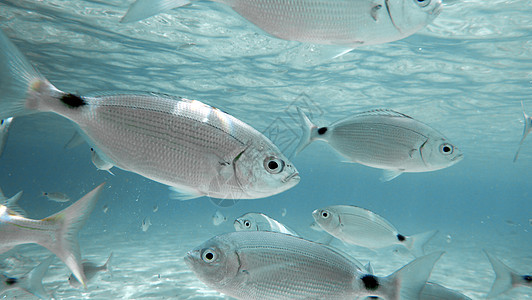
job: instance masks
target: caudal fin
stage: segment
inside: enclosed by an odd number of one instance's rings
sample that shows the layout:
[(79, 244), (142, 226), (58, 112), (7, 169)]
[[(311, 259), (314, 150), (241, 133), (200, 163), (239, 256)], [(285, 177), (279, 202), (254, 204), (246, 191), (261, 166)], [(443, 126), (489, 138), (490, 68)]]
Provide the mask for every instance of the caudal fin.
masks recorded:
[(317, 135), (317, 126), (313, 124), (311, 120), (307, 117), (299, 107), (297, 107), (298, 114), (300, 119), (300, 126), (302, 130), (302, 135), (299, 143), (295, 151), (295, 155), (296, 155), (300, 152), (314, 140), (316, 135)]
[(86, 279), (81, 261), (80, 248), (78, 243), (77, 234), (86, 222), (94, 208), (100, 194), (103, 189), (105, 182), (100, 185), (67, 208), (53, 215), (42, 220), (43, 221), (48, 221), (60, 224), (56, 232), (56, 239), (47, 241), (41, 244), (59, 257), (70, 269), (74, 275), (83, 286), (86, 287)]
[(488, 258), (492, 266), (496, 276), (495, 280), (490, 291), (487, 296), (487, 298), (492, 298), (505, 292), (509, 290), (513, 287), (514, 279), (516, 277), (520, 277), (516, 272), (507, 266), (501, 261), (497, 258), (489, 253), (485, 250), (483, 250)]
[[(419, 296), (426, 283), (435, 264), (444, 253), (445, 252), (436, 252), (416, 259), (387, 277), (381, 278), (382, 282), (379, 288), (375, 290), (375, 295), (387, 299), (395, 299), (402, 300), (419, 299)], [(373, 275), (365, 275), (369, 277)]]
[(23, 55), (0, 29), (0, 119), (4, 119), (10, 117), (23, 115), (32, 113), (31, 109), (26, 106), (26, 102), (33, 90), (38, 89), (42, 83), (48, 83), (46, 79), (29, 63)]
[(188, 0), (138, 0), (132, 4), (125, 15), (124, 15), (120, 21), (122, 23), (126, 23), (138, 21), (142, 20), (166, 11), (189, 4), (191, 2)]
[(20, 288), (25, 290), (30, 293), (42, 299), (50, 299), (50, 296), (46, 292), (42, 284), (42, 280), (48, 269), (50, 265), (53, 260), (54, 256), (52, 255), (43, 261), (35, 268), (26, 274), (19, 278), (18, 282)]
[(426, 232), (414, 235), (407, 237), (404, 244), (407, 249), (412, 252), (412, 253), (415, 257), (419, 257), (423, 255), (424, 255), (424, 247), (428, 242), (431, 239), (437, 234), (438, 230), (434, 230), (432, 231)]
[(521, 101), (524, 118), (524, 128), (522, 138), (520, 142), (514, 158), (513, 162), (516, 162), (517, 159), (522, 145), (525, 139), (532, 129), (532, 117), (526, 114), (524, 106), (523, 101)]

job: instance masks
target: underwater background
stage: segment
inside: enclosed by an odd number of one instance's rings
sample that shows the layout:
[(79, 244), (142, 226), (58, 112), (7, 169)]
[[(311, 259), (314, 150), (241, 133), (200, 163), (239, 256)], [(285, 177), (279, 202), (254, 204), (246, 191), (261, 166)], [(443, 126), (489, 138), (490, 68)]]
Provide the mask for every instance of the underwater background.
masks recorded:
[[(525, 140), (518, 161), (512, 161), (523, 132), (521, 101), (532, 114), (532, 1), (444, 1), (444, 9), (431, 25), (409, 38), (382, 45), (360, 47), (336, 59), (324, 58), (324, 47), (272, 38), (223, 5), (203, 0), (139, 22), (127, 24), (118, 23), (132, 1), (104, 0), (96, 1), (0, 1), (0, 27), (35, 67), (61, 90), (84, 95), (104, 91), (155, 91), (202, 101), (241, 119), (269, 137), (293, 161), (301, 176), (301, 182), (290, 190), (266, 199), (242, 200), (232, 207), (218, 208), (205, 197), (188, 201), (171, 200), (166, 186), (113, 167), (114, 176), (93, 167), (88, 144), (69, 149), (64, 147), (76, 129), (66, 119), (47, 113), (14, 118), (6, 148), (0, 159), (0, 187), (8, 198), (23, 189), (24, 193), (18, 204), (34, 219), (44, 218), (70, 205), (46, 200), (41, 192), (63, 192), (75, 201), (103, 181), (108, 182), (95, 211), (79, 235), (83, 258), (102, 264), (112, 251), (111, 271), (97, 276), (85, 291), (72, 288), (67, 281), (70, 271), (57, 258), (44, 278), (44, 287), (59, 299), (224, 299), (223, 295), (204, 286), (183, 263), (185, 253), (215, 235), (233, 231), (233, 220), (246, 212), (263, 212), (312, 240), (322, 236), (310, 228), (312, 210), (335, 204), (349, 204), (369, 209), (386, 218), (406, 235), (437, 229), (440, 233), (425, 247), (426, 252), (447, 251), (434, 268), (430, 279), (475, 299), (485, 299), (495, 276), (482, 248), (488, 250), (521, 274), (532, 272), (532, 189), (529, 178), (532, 167), (532, 140)], [(346, 162), (323, 142), (313, 143), (294, 158), (293, 153), (301, 135), (295, 107), (304, 107), (319, 126), (354, 113), (379, 108), (389, 108), (408, 115), (439, 130), (464, 152), (464, 160), (444, 170), (424, 173), (406, 173), (389, 182), (379, 182), (380, 170)], [(413, 259), (407, 254), (390, 255), (388, 250), (373, 251), (336, 242), (332, 244), (365, 263), (370, 260), (378, 275), (387, 275)], [(12, 277), (24, 273), (50, 254), (41, 246), (23, 245), (0, 256)], [(496, 299), (532, 299), (532, 289), (521, 287), (512, 290)], [(211, 216), (219, 210), (228, 220), (216, 227)], [(33, 299), (28, 293), (13, 291), (6, 298)], [(152, 224), (145, 233), (141, 228), (141, 222), (149, 216)]]

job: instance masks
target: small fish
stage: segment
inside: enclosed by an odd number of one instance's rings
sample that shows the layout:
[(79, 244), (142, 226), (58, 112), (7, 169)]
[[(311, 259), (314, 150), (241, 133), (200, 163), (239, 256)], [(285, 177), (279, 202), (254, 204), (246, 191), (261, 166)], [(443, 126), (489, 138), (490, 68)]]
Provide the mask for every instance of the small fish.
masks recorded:
[(228, 221), (227, 220), (227, 218), (218, 210), (213, 214), (212, 219), (212, 221), (215, 226), (218, 226), (224, 222)]
[(387, 277), (379, 277), (371, 274), (357, 261), (327, 246), (290, 235), (275, 232), (261, 231), (240, 231), (217, 236), (188, 252), (184, 259), (187, 265), (205, 285), (230, 297), (249, 300), (276, 299), (288, 300), (293, 299), (322, 299), (333, 300), (356, 299), (366, 296), (380, 297), (384, 299), (412, 299), (420, 293), (436, 262), (444, 252), (439, 252), (418, 258)]
[(150, 220), (150, 217), (145, 217), (142, 222), (141, 227), (141, 228), (143, 232), (146, 232), (152, 224)]
[[(440, 0), (389, 0), (377, 1), (355, 0), (308, 0), (304, 1), (288, 0), (269, 1), (265, 0), (250, 1), (246, 0), (212, 0), (229, 6), (236, 12), (262, 30), (275, 37), (286, 40), (309, 43), (342, 46), (350, 50), (361, 45), (370, 45), (386, 43), (404, 38), (413, 34), (422, 29), (436, 18), (442, 9), (442, 4)], [(138, 0), (131, 5), (121, 22), (134, 22), (171, 9), (189, 4), (190, 0)]]
[(282, 208), (281, 212), (281, 216), (284, 217), (285, 217), (287, 213), (287, 209), (286, 208)]
[(260, 213), (247, 213), (237, 218), (234, 222), (234, 226), (236, 231), (270, 231), (283, 233), (292, 235), (299, 236), (296, 232), (284, 225), (270, 217), (264, 214)]
[(36, 220), (25, 218), (8, 209), (5, 205), (0, 205), (0, 239), (2, 242), (0, 245), (0, 254), (5, 252), (18, 245), (32, 243), (38, 244), (46, 248), (52, 252), (63, 261), (85, 288), (86, 279), (83, 271), (83, 267), (81, 263), (80, 250), (77, 238), (77, 234), (88, 218), (94, 208), (100, 194), (105, 184), (101, 184), (76, 202), (65, 209), (55, 214), (41, 220)]
[(153, 212), (157, 212), (159, 209), (158, 205), (155, 205), (153, 208)]
[(347, 243), (356, 245), (372, 249), (376, 249), (399, 245), (404, 247), (413, 253), (417, 257), (424, 254), (423, 247), (438, 231), (432, 231), (410, 236), (401, 235), (396, 228), (386, 220), (380, 216), (368, 210), (359, 207), (347, 205), (336, 205), (320, 209), (315, 210), (312, 214), (316, 222), (324, 230), (333, 236)]
[(8, 135), (8, 131), (13, 119), (11, 116), (10, 118), (8, 118), (0, 120), (0, 158), (6, 146)]
[[(112, 257), (113, 253), (111, 253), (106, 261), (103, 265), (99, 266), (91, 262), (84, 262), (82, 263), (84, 272), (86, 277), (87, 283), (91, 281), (98, 273), (103, 272), (108, 272), (109, 270), (109, 264)], [(70, 285), (74, 288), (80, 288), (81, 284), (76, 280), (75, 275), (71, 274), (68, 279)]]
[(102, 208), (102, 212), (106, 214), (107, 213), (109, 209), (108, 205), (104, 205)]
[(114, 176), (114, 175), (110, 170), (113, 166), (113, 164), (108, 162), (101, 157), (94, 149), (95, 148), (90, 148), (91, 152), (91, 159), (94, 165), (98, 170), (102, 170), (106, 171), (110, 174)]
[(25, 211), (17, 204), (18, 200), (22, 197), (23, 191), (20, 191), (9, 199), (5, 197), (1, 189), (0, 190), (0, 204), (5, 206), (12, 211), (22, 216), (26, 216), (27, 215)]
[(62, 203), (70, 201), (70, 199), (66, 194), (58, 192), (51, 192), (53, 193), (46, 192), (42, 192), (42, 196), (46, 197), (49, 200)]
[(326, 127), (318, 127), (312, 123), (302, 111), (298, 108), (303, 135), (296, 151), (296, 155), (314, 140), (323, 140), (327, 142), (340, 154), (352, 162), (384, 170), (381, 181), (389, 181), (405, 172), (426, 172), (446, 168), (456, 163), (462, 159), (463, 155), (459, 149), (448, 141), (443, 135), (434, 129), (406, 115), (390, 110), (382, 109), (359, 113), (340, 120)]
[(496, 277), (491, 289), (487, 296), (488, 299), (495, 297), (506, 292), (511, 289), (515, 287), (520, 286), (532, 287), (532, 274), (526, 275), (521, 275), (515, 271), (510, 268), (497, 258), (484, 250), (485, 253), (489, 260), (492, 265)]
[(532, 226), (532, 219), (529, 219), (529, 225)]
[(532, 129), (532, 117), (528, 115), (525, 111), (524, 104), (522, 100), (521, 102), (524, 119), (524, 128), (523, 132), (522, 137), (515, 155), (514, 158), (513, 162), (516, 162), (517, 159), (522, 145), (525, 139)]
[(147, 178), (171, 187), (180, 192), (173, 197), (184, 200), (205, 196), (222, 199), (254, 199), (268, 197), (282, 192), (295, 186), (300, 180), (299, 174), (294, 166), (269, 139), (251, 126), (220, 110), (196, 100), (191, 100), (153, 93), (104, 95), (91, 97), (86, 97), (60, 91), (33, 68), (26, 59), (4, 34), (0, 31), (0, 79), (10, 84), (2, 85), (2, 96), (0, 100), (0, 118), (42, 112), (51, 112), (62, 116), (77, 124), (81, 133), (106, 161), (121, 169), (139, 174)]
[(9, 290), (14, 289), (21, 289), (27, 292), (32, 294), (41, 299), (51, 299), (50, 295), (45, 291), (42, 282), (43, 278), (47, 271), (54, 257), (50, 256), (43, 261), (37, 266), (33, 269), (27, 273), (18, 278), (9, 277), (3, 274), (0, 274), (0, 295)]

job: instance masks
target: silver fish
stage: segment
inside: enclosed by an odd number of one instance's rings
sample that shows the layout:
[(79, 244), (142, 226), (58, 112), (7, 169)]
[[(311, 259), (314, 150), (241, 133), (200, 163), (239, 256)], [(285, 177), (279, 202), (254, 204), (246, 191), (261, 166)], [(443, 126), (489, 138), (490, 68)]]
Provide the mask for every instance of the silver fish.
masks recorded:
[[(84, 262), (82, 263), (84, 272), (86, 277), (87, 283), (91, 281), (98, 273), (103, 272), (108, 272), (109, 270), (109, 264), (112, 257), (113, 253), (111, 253), (106, 261), (103, 265), (99, 266), (91, 262)], [(74, 275), (75, 274), (71, 274), (68, 279), (70, 285), (75, 288), (80, 288), (81, 284), (76, 279)]]
[(288, 234), (296, 236), (300, 236), (296, 232), (272, 218), (264, 214), (260, 213), (247, 213), (237, 218), (234, 222), (234, 227), (236, 231), (270, 231)]
[(298, 108), (303, 135), (295, 153), (298, 153), (314, 140), (323, 140), (327, 142), (339, 153), (352, 162), (385, 170), (381, 181), (389, 181), (405, 172), (424, 172), (438, 170), (451, 166), (463, 158), (462, 152), (440, 133), (434, 129), (406, 115), (390, 110), (382, 109), (359, 113), (340, 120), (326, 127), (319, 128), (311, 122), (303, 112)]
[(158, 205), (154, 205), (152, 210), (153, 212), (157, 212), (159, 209)]
[(52, 252), (65, 263), (85, 288), (86, 280), (81, 262), (80, 251), (79, 245), (77, 239), (77, 234), (88, 218), (94, 208), (100, 194), (103, 189), (104, 184), (102, 184), (65, 209), (53, 215), (41, 220), (36, 220), (25, 218), (8, 209), (5, 205), (0, 205), (0, 239), (2, 242), (0, 245), (0, 254), (5, 252), (18, 245), (32, 243), (38, 244), (46, 248)]
[(13, 119), (13, 117), (11, 117), (4, 119), (0, 120), (0, 156), (1, 156), (5, 148), (7, 141), (8, 135), (8, 131)]
[(284, 217), (285, 217), (287, 213), (287, 209), (286, 208), (282, 208), (281, 212), (281, 216)]
[(491, 263), (496, 276), (495, 280), (490, 291), (487, 296), (487, 299), (492, 298), (504, 293), (513, 288), (520, 286), (532, 287), (532, 274), (522, 275), (518, 273), (506, 265), (496, 257), (484, 250), (485, 253)]
[(113, 164), (108, 162), (99, 155), (94, 148), (90, 148), (91, 152), (91, 159), (94, 165), (98, 170), (102, 170), (106, 171), (112, 175), (114, 176), (114, 175), (110, 170), (113, 166)]
[(107, 214), (105, 213), (107, 213), (109, 209), (108, 205), (104, 205), (102, 208), (103, 213)]
[(347, 243), (356, 245), (372, 249), (376, 249), (393, 246), (402, 246), (409, 250), (416, 256), (420, 256), (424, 254), (423, 247), (438, 231), (431, 231), (411, 236), (401, 235), (395, 227), (382, 217), (368, 210), (359, 207), (347, 205), (335, 205), (320, 209), (315, 210), (312, 214), (317, 224), (324, 230), (333, 236)]
[(145, 217), (142, 222), (141, 224), (141, 228), (143, 232), (146, 232), (152, 224), (150, 218), (151, 217)]
[[(264, 31), (277, 38), (317, 44), (336, 45), (352, 48), (362, 45), (369, 45), (385, 43), (401, 39), (413, 34), (432, 22), (439, 14), (442, 8), (441, 0), (378, 0), (374, 1), (360, 0), (308, 0), (304, 1), (288, 0), (269, 1), (265, 0), (212, 0), (229, 6), (240, 15)], [(131, 22), (143, 19), (167, 10), (189, 4), (191, 0), (137, 0), (131, 6), (120, 22)]]
[(42, 196), (46, 197), (49, 200), (62, 203), (70, 201), (70, 199), (66, 194), (58, 192), (42, 192)]
[(444, 252), (435, 253), (419, 258), (387, 277), (378, 277), (368, 273), (359, 262), (340, 253), (330, 247), (290, 235), (265, 231), (243, 231), (220, 235), (213, 238), (187, 253), (185, 262), (201, 281), (209, 287), (234, 298), (250, 300), (257, 299), (292, 299), (353, 299), (366, 296), (374, 296), (386, 299), (415, 299), (423, 287), (435, 263)]
[(43, 261), (37, 266), (33, 269), (27, 273), (18, 278), (9, 277), (4, 274), (0, 274), (0, 295), (9, 290), (16, 289), (21, 289), (27, 292), (32, 294), (41, 299), (51, 299), (50, 295), (46, 292), (42, 284), (42, 280), (48, 269), (54, 257), (50, 256)]
[(212, 223), (216, 226), (218, 226), (224, 222), (227, 221), (227, 218), (218, 210), (213, 214), (212, 219)]
[(0, 118), (7, 114), (17, 115), (41, 112), (53, 112), (69, 119), (77, 124), (82, 133), (107, 161), (118, 168), (136, 173), (152, 180), (171, 186), (182, 192), (180, 199), (190, 199), (202, 196), (225, 199), (255, 199), (278, 194), (296, 185), (300, 180), (298, 172), (292, 164), (268, 138), (247, 124), (215, 108), (195, 100), (179, 99), (168, 96), (151, 94), (139, 95), (108, 95), (92, 97), (83, 97), (63, 92), (57, 89), (31, 66), (6, 36), (2, 33), (0, 37), (0, 89), (2, 93), (0, 100)]
[(522, 145), (525, 139), (532, 129), (532, 117), (526, 114), (524, 106), (523, 101), (521, 101), (522, 108), (524, 119), (524, 127), (522, 137), (521, 139), (513, 161), (516, 162), (517, 159)]

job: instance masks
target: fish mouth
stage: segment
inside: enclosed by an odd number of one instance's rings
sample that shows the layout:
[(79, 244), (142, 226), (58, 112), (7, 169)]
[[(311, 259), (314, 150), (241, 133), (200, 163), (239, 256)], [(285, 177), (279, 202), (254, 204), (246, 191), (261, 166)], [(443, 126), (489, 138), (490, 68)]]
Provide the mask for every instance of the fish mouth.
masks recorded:
[(295, 172), (287, 176), (280, 181), (283, 183), (285, 183), (295, 178), (298, 182), (300, 179), (300, 177), (298, 172), (296, 170)]
[(464, 155), (462, 154), (460, 154), (456, 156), (451, 159), (451, 161), (456, 162), (460, 161), (463, 157)]
[(194, 263), (194, 256), (193, 251), (189, 251), (184, 258), (185, 264), (191, 269), (193, 269)]

